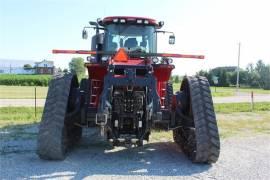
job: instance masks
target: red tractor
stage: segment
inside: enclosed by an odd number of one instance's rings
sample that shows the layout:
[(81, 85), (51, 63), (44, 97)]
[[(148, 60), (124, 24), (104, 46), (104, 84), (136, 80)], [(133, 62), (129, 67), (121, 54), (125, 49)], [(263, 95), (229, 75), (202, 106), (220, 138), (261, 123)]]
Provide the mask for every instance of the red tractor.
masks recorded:
[(148, 141), (152, 129), (156, 127), (173, 131), (173, 140), (181, 147), (183, 151), (193, 162), (206, 163), (215, 163), (219, 156), (220, 146), (219, 135), (209, 84), (205, 77), (197, 76), (184, 76), (180, 89), (174, 94), (172, 85), (169, 81), (173, 69), (172, 58), (194, 58), (203, 59), (205, 56), (162, 53), (157, 53), (157, 33), (170, 33), (169, 44), (174, 44), (175, 38), (174, 33), (160, 30), (164, 23), (148, 18), (115, 16), (99, 19), (95, 22), (90, 22), (90, 26), (84, 28), (82, 35), (84, 39), (88, 38), (86, 28), (94, 28), (97, 32), (92, 38), (91, 50), (53, 50), (53, 53), (88, 54), (86, 66), (89, 77), (78, 82), (76, 75), (72, 74), (67, 74), (55, 76), (50, 84), (38, 136), (37, 153), (40, 158), (55, 160), (64, 159), (69, 148), (80, 140), (82, 136), (82, 128), (99, 127), (102, 136), (114, 146), (129, 145), (142, 146), (144, 141)]

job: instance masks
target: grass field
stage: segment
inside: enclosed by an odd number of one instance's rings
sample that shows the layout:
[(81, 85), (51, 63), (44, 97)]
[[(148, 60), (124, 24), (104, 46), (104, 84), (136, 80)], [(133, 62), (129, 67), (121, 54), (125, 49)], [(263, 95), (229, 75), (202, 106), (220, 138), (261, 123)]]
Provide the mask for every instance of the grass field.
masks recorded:
[(266, 134), (270, 135), (270, 111), (264, 111), (260, 112), (254, 112), (242, 113), (238, 112), (226, 114), (221, 113), (217, 115), (219, 129), (221, 138), (225, 138), (235, 136), (249, 136), (255, 134)]
[[(34, 86), (8, 86), (0, 85), (0, 99), (33, 99), (35, 94), (34, 93)], [(219, 97), (234, 96), (236, 92), (234, 88), (226, 87), (217, 87), (215, 91), (215, 87), (211, 87), (211, 89), (213, 97)], [(270, 94), (270, 90), (256, 89), (244, 88), (240, 88), (239, 92), (247, 92), (247, 93), (252, 91), (256, 94)], [(37, 86), (36, 89), (37, 94), (37, 98), (40, 99), (46, 98), (48, 87), (43, 87)], [(174, 84), (173, 86), (175, 92), (179, 90), (180, 84)]]
[[(236, 89), (233, 87), (211, 87), (211, 91), (213, 96), (215, 97), (219, 97), (234, 96), (236, 93)], [(257, 89), (253, 88), (243, 88), (243, 87), (239, 89), (239, 92), (246, 93), (251, 93), (253, 90), (254, 94), (270, 94), (270, 90)], [(173, 87), (175, 92), (179, 90), (180, 88), (180, 84), (174, 84)]]
[(214, 104), (215, 112), (218, 113), (224, 113), (241, 112), (249, 112), (254, 111), (252, 112), (265, 111), (270, 111), (270, 102), (258, 102), (254, 104), (253, 111), (250, 103), (228, 103)]
[(0, 128), (2, 127), (20, 125), (36, 123), (40, 121), (43, 110), (43, 107), (37, 107), (37, 115), (35, 118), (35, 109), (32, 107), (0, 107)]
[[(35, 95), (35, 87), (33, 86), (5, 86), (1, 85), (0, 88), (0, 99), (34, 99)], [(48, 87), (42, 87), (38, 86), (37, 88), (36, 86), (36, 95), (38, 99), (42, 99), (46, 98), (48, 89)]]
[[(243, 137), (257, 135), (270, 135), (270, 112), (268, 111), (263, 111), (261, 112), (251, 112), (245, 113), (241, 112), (237, 112), (225, 114), (221, 113), (217, 113), (217, 117), (220, 137), (223, 139), (231, 137)], [(166, 131), (154, 130), (151, 135), (151, 140), (154, 141), (164, 141), (173, 140), (171, 131), (167, 132)]]

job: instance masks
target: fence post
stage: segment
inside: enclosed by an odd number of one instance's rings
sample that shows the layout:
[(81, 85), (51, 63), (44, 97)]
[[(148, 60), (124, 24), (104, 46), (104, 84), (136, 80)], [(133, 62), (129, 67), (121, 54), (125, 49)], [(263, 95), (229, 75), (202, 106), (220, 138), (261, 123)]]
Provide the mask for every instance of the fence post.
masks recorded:
[(35, 120), (37, 117), (37, 110), (36, 105), (37, 107), (36, 96), (36, 86), (35, 88), (34, 94), (35, 100)]
[(254, 109), (254, 94), (252, 90), (251, 92), (251, 111), (255, 110)]

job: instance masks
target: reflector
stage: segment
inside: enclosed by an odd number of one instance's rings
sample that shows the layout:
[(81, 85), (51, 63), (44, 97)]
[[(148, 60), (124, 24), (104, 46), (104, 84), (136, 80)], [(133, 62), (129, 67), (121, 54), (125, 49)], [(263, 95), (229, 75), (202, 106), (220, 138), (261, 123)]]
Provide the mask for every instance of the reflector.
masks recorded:
[(127, 62), (128, 60), (128, 56), (125, 50), (123, 49), (125, 48), (120, 48), (116, 54), (115, 55), (113, 59), (115, 60), (113, 61), (120, 62)]

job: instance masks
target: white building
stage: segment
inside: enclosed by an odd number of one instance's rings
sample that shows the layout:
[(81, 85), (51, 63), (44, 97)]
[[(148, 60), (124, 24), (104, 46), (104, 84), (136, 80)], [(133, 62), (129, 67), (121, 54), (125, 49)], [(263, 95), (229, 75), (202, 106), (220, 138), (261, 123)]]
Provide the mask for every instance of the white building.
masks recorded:
[(36, 62), (35, 65), (36, 74), (53, 74), (55, 73), (55, 69), (54, 62), (52, 61), (44, 60), (40, 62)]

